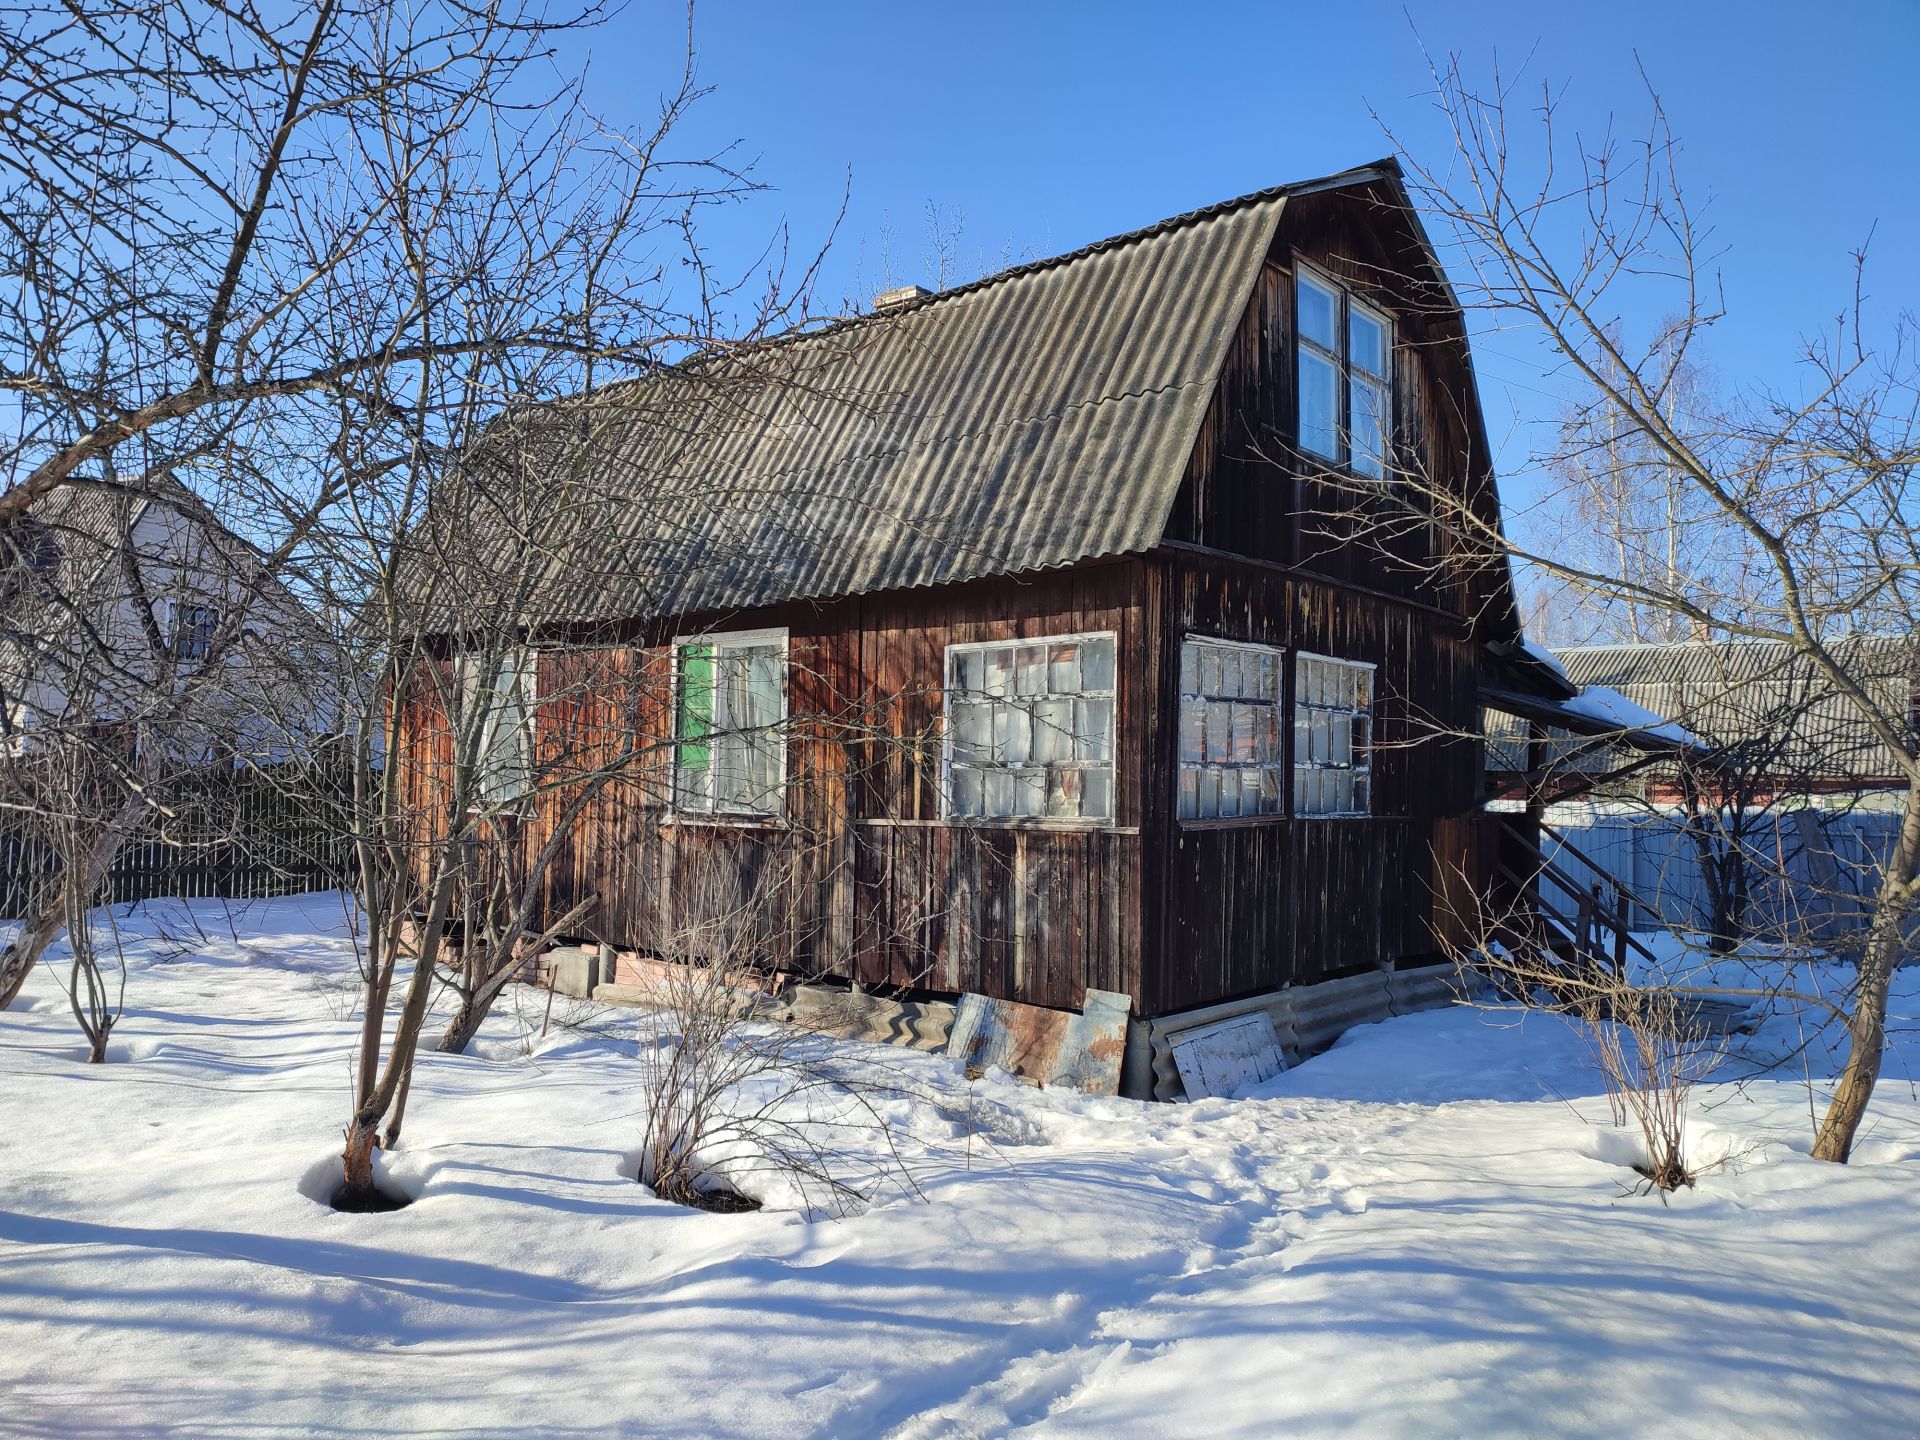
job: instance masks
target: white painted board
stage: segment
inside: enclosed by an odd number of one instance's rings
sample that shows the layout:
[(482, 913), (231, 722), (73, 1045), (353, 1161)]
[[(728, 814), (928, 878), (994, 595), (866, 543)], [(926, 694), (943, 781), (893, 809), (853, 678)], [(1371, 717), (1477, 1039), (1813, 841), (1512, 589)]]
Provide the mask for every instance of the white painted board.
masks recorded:
[(1263, 1010), (1198, 1026), (1174, 1036), (1168, 1043), (1189, 1100), (1231, 1095), (1241, 1088), (1270, 1078), (1285, 1069), (1285, 1061), (1272, 1020)]

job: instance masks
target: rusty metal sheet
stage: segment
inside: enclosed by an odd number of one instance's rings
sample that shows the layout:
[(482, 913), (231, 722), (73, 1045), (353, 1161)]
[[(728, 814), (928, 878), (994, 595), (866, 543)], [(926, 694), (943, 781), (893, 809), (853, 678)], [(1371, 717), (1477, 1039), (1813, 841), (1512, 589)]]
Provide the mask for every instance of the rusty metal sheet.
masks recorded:
[(1118, 1094), (1131, 999), (1123, 994), (1089, 989), (1082, 1013), (1023, 1004), (970, 993), (960, 998), (946, 1052), (971, 1068), (1000, 1068), (1034, 1084), (1078, 1089), (1095, 1094)]

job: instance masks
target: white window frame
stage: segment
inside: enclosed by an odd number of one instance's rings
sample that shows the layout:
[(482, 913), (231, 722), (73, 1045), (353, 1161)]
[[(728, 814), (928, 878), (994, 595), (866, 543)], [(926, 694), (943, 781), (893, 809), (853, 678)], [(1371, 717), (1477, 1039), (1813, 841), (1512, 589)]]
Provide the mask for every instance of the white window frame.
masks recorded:
[[(488, 773), (495, 739), (502, 723), (501, 704), (490, 702), (480, 720), (479, 746), (475, 756), (471, 810), (509, 810), (522, 804), (532, 794), (535, 765), (535, 736), (534, 719), (538, 701), (538, 651), (526, 646), (515, 646), (503, 653), (491, 690), (496, 700), (501, 694), (499, 681), (510, 664), (513, 671), (513, 689), (518, 693), (513, 703), (519, 711), (521, 773), (501, 786), (489, 786)], [(474, 673), (481, 657), (469, 654), (456, 657), (456, 682), (461, 688), (461, 706), (479, 703), (478, 678)]]
[[(1378, 668), (1374, 663), (1295, 649), (1289, 680), (1289, 719), (1295, 738), (1289, 742), (1293, 747), (1288, 768), (1288, 812), (1293, 818), (1314, 820), (1370, 817), (1374, 812), (1372, 805), (1373, 773), (1372, 761)], [(1299, 752), (1297, 718), (1303, 703), (1299, 695), (1300, 661), (1321, 662), (1368, 673), (1368, 705), (1364, 711), (1350, 707), (1345, 711), (1349, 716), (1366, 715), (1368, 737), (1365, 747), (1350, 743), (1350, 752), (1354, 758), (1349, 765), (1319, 765), (1303, 760)], [(1298, 776), (1302, 769), (1316, 771), (1347, 770), (1366, 781), (1368, 800), (1366, 807), (1341, 810), (1300, 810), (1296, 798)], [(1333, 712), (1340, 708), (1305, 702), (1309, 709)]]
[[(1180, 825), (1228, 825), (1272, 823), (1286, 820), (1290, 803), (1291, 771), (1286, 752), (1288, 730), (1291, 724), (1291, 653), (1284, 646), (1230, 639), (1191, 632), (1180, 637), (1181, 651), (1176, 669), (1177, 701), (1175, 720), (1174, 814)], [(1263, 704), (1271, 709), (1274, 730), (1272, 759), (1267, 762), (1210, 761), (1188, 762), (1182, 758), (1181, 750), (1187, 704), (1190, 697), (1204, 704), (1221, 703), (1222, 697), (1206, 695), (1199, 687), (1197, 668), (1194, 691), (1184, 685), (1185, 649), (1190, 644), (1238, 650), (1274, 659), (1277, 691), (1271, 701), (1237, 700), (1229, 703)], [(1251, 814), (1204, 816), (1197, 812), (1190, 816), (1182, 813), (1186, 773), (1196, 773), (1196, 794), (1205, 772), (1211, 769), (1274, 771), (1277, 792), (1275, 808)]]
[[(671, 643), (670, 660), (671, 676), (668, 720), (670, 735), (669, 768), (669, 814), (677, 820), (721, 824), (782, 824), (786, 820), (789, 775), (788, 724), (790, 717), (790, 633), (782, 626), (756, 629), (700, 632), (675, 636)], [(777, 646), (780, 673), (779, 718), (776, 723), (777, 771), (774, 800), (769, 808), (720, 808), (709, 796), (707, 805), (684, 804), (679, 753), (683, 742), (680, 732), (683, 649), (692, 645), (714, 646), (716, 663), (721, 648), (741, 649)], [(722, 730), (716, 721), (710, 721), (708, 740), (711, 773), (712, 737)], [(717, 706), (720, 694), (716, 673), (715, 700)]]
[[(1393, 364), (1397, 333), (1393, 317), (1380, 307), (1360, 298), (1352, 287), (1305, 261), (1296, 260), (1294, 307), (1295, 360), (1294, 401), (1296, 439), (1301, 450), (1371, 480), (1385, 480), (1391, 467), (1393, 448)], [(1307, 441), (1301, 405), (1303, 368), (1298, 357), (1305, 351), (1331, 365), (1337, 379), (1333, 454), (1319, 449)], [(1352, 452), (1352, 399), (1358, 370), (1361, 384), (1377, 388), (1381, 396), (1381, 450), (1376, 471), (1370, 464), (1356, 464)], [(1298, 292), (1301, 285), (1310, 285), (1329, 295), (1335, 303), (1335, 350), (1309, 337), (1300, 321)], [(1383, 328), (1383, 373), (1355, 367), (1351, 354), (1350, 312), (1357, 310)]]
[[(940, 772), (940, 815), (944, 824), (980, 827), (1064, 827), (1080, 829), (1112, 829), (1118, 825), (1119, 711), (1121, 651), (1116, 630), (1050, 634), (947, 645), (942, 656), (942, 740)], [(1060, 692), (1079, 698), (1107, 698), (1112, 708), (1107, 760), (1060, 762), (1082, 770), (1105, 769), (1108, 780), (1108, 814), (1104, 816), (1008, 816), (955, 814), (953, 803), (954, 730), (951, 710), (956, 696), (972, 693), (956, 689), (951, 682), (955, 657), (969, 652), (1096, 641), (1110, 641), (1114, 657), (1111, 690)]]

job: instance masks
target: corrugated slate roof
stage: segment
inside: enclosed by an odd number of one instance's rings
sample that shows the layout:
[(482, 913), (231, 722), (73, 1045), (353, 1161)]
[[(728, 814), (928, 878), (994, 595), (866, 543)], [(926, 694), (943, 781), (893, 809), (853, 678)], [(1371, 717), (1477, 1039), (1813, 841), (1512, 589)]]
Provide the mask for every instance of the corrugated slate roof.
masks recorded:
[[(568, 620), (718, 612), (784, 601), (949, 583), (1146, 550), (1159, 543), (1225, 356), (1290, 194), (1394, 178), (1391, 163), (1246, 196), (955, 289), (893, 311), (699, 361), (550, 411), (596, 437), (554, 450), (619, 498), (557, 551), (528, 618)], [(503, 529), (474, 553), (500, 561), (526, 537)]]
[[(1666, 645), (1621, 645), (1562, 649), (1556, 653), (1570, 678), (1579, 684), (1607, 686), (1717, 745), (1750, 744), (1772, 735), (1780, 773), (1815, 778), (1889, 777), (1900, 773), (1894, 755), (1872, 735), (1857, 705), (1833, 689), (1805, 658), (1782, 643), (1733, 641)], [(1912, 718), (1916, 651), (1911, 639), (1895, 636), (1852, 636), (1833, 643), (1838, 658), (1887, 712)]]

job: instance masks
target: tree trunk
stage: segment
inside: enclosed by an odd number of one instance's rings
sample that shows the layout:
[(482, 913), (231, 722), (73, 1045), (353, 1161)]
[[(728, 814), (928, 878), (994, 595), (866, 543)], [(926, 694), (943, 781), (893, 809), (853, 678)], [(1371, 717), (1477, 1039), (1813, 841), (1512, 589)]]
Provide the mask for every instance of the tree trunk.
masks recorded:
[(349, 1129), (343, 1156), (343, 1198), (364, 1202), (376, 1193), (372, 1163), (372, 1152), (377, 1146), (379, 1117), (362, 1113), (356, 1115)]
[(147, 811), (147, 802), (141, 794), (129, 798), (98, 835), (80, 862), (80, 874), (63, 874), (59, 894), (52, 898), (31, 926), (0, 957), (0, 1010), (9, 1007), (44, 951), (65, 928), (66, 892), (77, 885), (80, 895), (95, 895), (123, 844)]
[(1848, 1061), (1818, 1130), (1812, 1152), (1814, 1158), (1846, 1164), (1882, 1067), (1887, 1003), (1893, 973), (1900, 960), (1907, 916), (1911, 906), (1916, 863), (1920, 861), (1920, 787), (1909, 787), (1900, 835), (1888, 860), (1876, 898), (1874, 917), (1861, 958), (1854, 1004), (1849, 1023), (1851, 1042)]
[(442, 1035), (437, 1047), (441, 1052), (463, 1054), (483, 1024), (489, 1007), (483, 1007), (471, 996), (465, 995)]
[(29, 926), (0, 955), (0, 1010), (10, 1007), (42, 954), (63, 929), (65, 924), (65, 894), (57, 894), (45, 904)]

